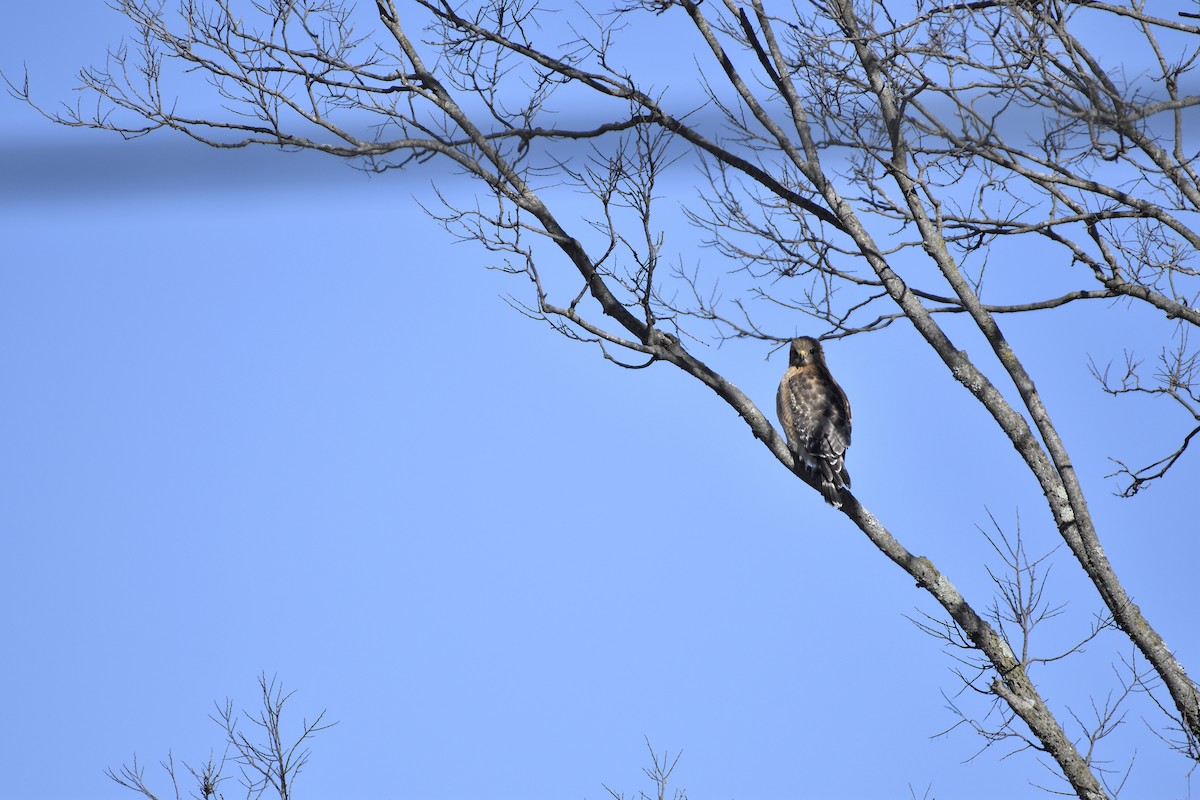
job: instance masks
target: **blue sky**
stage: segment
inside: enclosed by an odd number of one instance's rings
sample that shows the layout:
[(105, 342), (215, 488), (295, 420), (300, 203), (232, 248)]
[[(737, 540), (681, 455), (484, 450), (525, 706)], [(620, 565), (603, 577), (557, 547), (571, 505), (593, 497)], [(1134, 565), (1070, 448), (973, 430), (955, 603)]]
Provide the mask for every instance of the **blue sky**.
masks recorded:
[[(873, 797), (1002, 797), (1023, 796), (1046, 775), (1027, 752), (1004, 761), (964, 730), (934, 737), (955, 722), (941, 695), (958, 691), (951, 660), (905, 619), (934, 607), (854, 529), (787, 473), (712, 394), (668, 366), (628, 373), (510, 310), (502, 296), (525, 288), (486, 266), (486, 253), (451, 241), (413, 202), (428, 197), (435, 172), (364, 176), (333, 160), (263, 151), (213, 152), (168, 133), (136, 141), (55, 127), (14, 101), (0, 103), (0, 209), (7, 253), (0, 277), (0, 603), (8, 611), (0, 679), (10, 692), (0, 757), (7, 797), (38, 800), (129, 797), (102, 774), (138, 755), (153, 782), (160, 757), (202, 761), (221, 738), (208, 718), (214, 699), (254, 708), (257, 674), (279, 675), (297, 718), (324, 710), (340, 724), (318, 738), (296, 797), (593, 798), (644, 789), (645, 744), (683, 754), (675, 776), (692, 798)], [(910, 330), (898, 324), (882, 334), (830, 343), (827, 357), (855, 407), (855, 443), (848, 460), (857, 494), (914, 552), (929, 555), (979, 608), (989, 604), (988, 547), (975, 525), (1020, 523), (1038, 553), (1056, 545), (1052, 524), (1010, 446)], [(1112, 499), (1107, 456), (1152, 453), (1184, 428), (1171, 410), (1103, 397), (1086, 372), (1089, 355), (1103, 364), (1131, 346), (1150, 356), (1168, 328), (1147, 313), (1095, 305), (1006, 323), (1071, 447), (1113, 562), (1140, 604), (1194, 674), (1200, 668), (1191, 584), (1200, 551), (1187, 490), (1199, 477), (1192, 458), (1142, 498)], [(67, 97), (75, 68), (95, 61), (126, 32), (122, 18), (97, 1), (71, 7), (22, 3), (0, 35), (0, 68), (12, 76), (26, 63), (39, 98)], [(1078, 709), (1113, 688), (1111, 663), (1129, 649), (1111, 636), (1078, 658), (1045, 669), (1043, 688), (1056, 709)], [(1141, 743), (1130, 786), (1134, 796), (1185, 797), (1185, 766), (1151, 743), (1134, 713), (1113, 758)], [(784, 359), (748, 343), (699, 353), (769, 411)], [(1047, 632), (1047, 650), (1085, 631), (1096, 608), (1071, 560), (1058, 555), (1050, 591), (1071, 605)], [(1013, 287), (1039, 276), (1039, 264), (1019, 263), (1004, 274)], [(668, 232), (690, 254), (695, 232), (681, 226)], [(684, 196), (700, 180), (683, 173), (671, 185)]]

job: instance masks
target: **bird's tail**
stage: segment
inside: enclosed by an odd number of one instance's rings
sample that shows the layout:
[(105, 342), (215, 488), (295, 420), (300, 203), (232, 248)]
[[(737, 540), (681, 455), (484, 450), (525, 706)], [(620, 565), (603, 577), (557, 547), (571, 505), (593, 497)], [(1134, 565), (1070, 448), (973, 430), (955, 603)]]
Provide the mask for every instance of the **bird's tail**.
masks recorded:
[(835, 508), (840, 508), (842, 504), (839, 497), (841, 489), (850, 487), (850, 476), (845, 466), (843, 457), (837, 456), (829, 459), (823, 459), (819, 462), (820, 486), (822, 494), (827, 503)]

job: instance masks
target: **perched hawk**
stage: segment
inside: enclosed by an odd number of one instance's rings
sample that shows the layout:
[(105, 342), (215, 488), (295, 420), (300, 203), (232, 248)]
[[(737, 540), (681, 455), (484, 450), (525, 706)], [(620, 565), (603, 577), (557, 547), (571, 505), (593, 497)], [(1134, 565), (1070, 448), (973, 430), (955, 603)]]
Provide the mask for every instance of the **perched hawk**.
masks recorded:
[(780, 384), (777, 397), (777, 414), (798, 467), (802, 464), (816, 473), (825, 500), (836, 508), (841, 506), (838, 495), (841, 488), (850, 486), (851, 480), (844, 463), (844, 455), (851, 442), (851, 411), (846, 395), (832, 376), (825, 362), (821, 344), (812, 337), (800, 337), (791, 342), (788, 367)]

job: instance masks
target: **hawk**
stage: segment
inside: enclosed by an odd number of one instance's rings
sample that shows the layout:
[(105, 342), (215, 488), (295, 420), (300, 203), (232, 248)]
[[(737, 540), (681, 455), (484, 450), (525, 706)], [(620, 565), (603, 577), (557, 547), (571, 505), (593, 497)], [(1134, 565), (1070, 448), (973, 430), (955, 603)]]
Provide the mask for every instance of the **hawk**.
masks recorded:
[(798, 468), (802, 464), (815, 473), (825, 500), (836, 508), (842, 507), (838, 497), (841, 488), (850, 486), (850, 477), (844, 463), (845, 453), (851, 442), (851, 411), (847, 397), (828, 369), (820, 342), (810, 337), (802, 337), (791, 341), (788, 368), (781, 381), (777, 396), (777, 414)]

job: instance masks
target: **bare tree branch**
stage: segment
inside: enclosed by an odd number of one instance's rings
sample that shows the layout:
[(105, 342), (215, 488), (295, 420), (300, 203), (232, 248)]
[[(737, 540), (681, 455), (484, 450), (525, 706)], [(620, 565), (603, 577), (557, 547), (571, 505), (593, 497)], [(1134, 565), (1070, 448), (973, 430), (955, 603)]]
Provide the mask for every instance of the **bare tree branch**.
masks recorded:
[[(218, 711), (209, 717), (222, 728), (224, 754), (218, 759), (212, 754), (198, 766), (183, 763), (195, 786), (189, 796), (202, 800), (224, 800), (220, 785), (231, 778), (223, 773), (230, 761), (238, 766), (242, 785), (248, 798), (260, 798), (267, 793), (281, 800), (291, 800), (296, 777), (307, 763), (310, 755), (309, 744), (314, 736), (336, 724), (324, 722), (325, 712), (320, 712), (313, 721), (303, 721), (299, 733), (292, 738), (285, 732), (284, 707), (294, 693), (285, 693), (276, 678), (268, 679), (265, 674), (259, 676), (260, 708), (254, 715), (244, 712), (258, 730), (257, 734), (246, 733), (239, 725), (239, 719), (231, 700), (216, 705)], [(118, 785), (141, 794), (152, 800), (160, 800), (145, 781), (144, 772), (135, 755), (131, 763), (116, 770), (108, 769), (105, 774)], [(175, 800), (181, 800), (180, 776), (171, 753), (161, 764), (170, 779)]]

